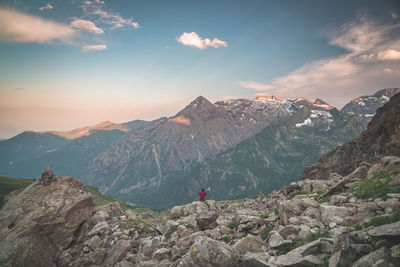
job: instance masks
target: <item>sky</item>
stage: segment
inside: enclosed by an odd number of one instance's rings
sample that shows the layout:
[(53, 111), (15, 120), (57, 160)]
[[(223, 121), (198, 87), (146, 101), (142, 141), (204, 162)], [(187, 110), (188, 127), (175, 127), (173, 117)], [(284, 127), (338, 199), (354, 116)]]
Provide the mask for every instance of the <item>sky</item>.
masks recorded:
[(25, 130), (68, 130), (105, 121), (124, 122), (139, 119), (150, 120), (165, 116), (172, 116), (201, 94), (212, 102), (232, 98), (253, 98), (259, 95), (278, 95), (290, 100), (299, 97), (320, 98), (339, 108), (355, 97), (371, 94), (383, 88), (400, 87), (400, 0), (322, 1), (318, 0), (274, 1), (270, 0), (250, 1), (129, 0), (68, 0), (38, 1), (0, 0), (0, 138), (9, 138)]

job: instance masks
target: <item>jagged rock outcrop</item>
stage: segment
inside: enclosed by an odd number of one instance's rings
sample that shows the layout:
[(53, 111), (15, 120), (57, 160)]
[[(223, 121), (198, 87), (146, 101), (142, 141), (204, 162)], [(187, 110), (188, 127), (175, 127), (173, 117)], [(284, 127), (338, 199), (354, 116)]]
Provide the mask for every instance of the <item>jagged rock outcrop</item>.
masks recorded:
[(376, 114), (369, 123), (366, 131), (356, 138), (338, 147), (321, 158), (316, 165), (306, 168), (302, 174), (301, 179), (328, 179), (330, 174), (334, 172), (344, 176), (349, 174), (359, 166), (361, 162), (366, 161), (374, 162), (381, 157), (386, 156), (400, 156), (400, 92), (391, 98), (389, 102), (377, 110)]
[(382, 90), (381, 90), (372, 95), (361, 96), (356, 98), (352, 100), (343, 107), (340, 111), (346, 112), (350, 114), (355, 114), (360, 115), (369, 120), (375, 115), (377, 109), (382, 106), (387, 102), (388, 102), (391, 97), (400, 92), (400, 88), (387, 88)]
[(18, 194), (11, 196), (7, 201), (0, 212), (0, 266), (56, 266), (56, 260), (64, 250), (68, 248), (76, 238), (76, 232), (87, 219), (92, 215), (93, 207), (93, 199), (91, 195), (85, 192), (82, 183), (70, 177), (55, 177), (51, 171), (46, 169), (41, 180), (34, 183)]

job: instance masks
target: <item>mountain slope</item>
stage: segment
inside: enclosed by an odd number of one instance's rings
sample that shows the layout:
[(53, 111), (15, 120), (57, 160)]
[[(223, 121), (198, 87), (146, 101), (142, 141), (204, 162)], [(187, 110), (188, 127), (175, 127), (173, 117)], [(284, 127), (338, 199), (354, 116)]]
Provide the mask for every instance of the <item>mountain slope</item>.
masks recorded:
[(108, 193), (118, 195), (125, 195), (124, 200), (137, 201), (142, 201), (146, 198), (147, 204), (157, 202), (157, 192), (165, 187), (184, 173), (190, 170), (196, 164), (225, 150), (252, 136), (277, 118), (291, 114), (291, 103), (284, 100), (280, 101), (270, 101), (240, 100), (211, 103), (203, 97), (198, 97), (181, 111), (172, 117), (138, 131), (132, 131), (112, 145), (89, 164), (82, 178), (86, 183), (95, 184)]
[(377, 92), (373, 95), (361, 96), (351, 101), (344, 106), (341, 111), (346, 112), (350, 114), (357, 114), (362, 116), (370, 120), (375, 114), (377, 109), (387, 103), (391, 97), (400, 92), (400, 88), (386, 88), (388, 89), (383, 89)]
[(329, 110), (319, 109), (315, 105), (302, 106), (300, 111), (289, 117), (276, 121), (256, 135), (210, 160), (198, 165), (184, 177), (184, 188), (177, 195), (184, 196), (188, 199), (194, 199), (200, 187), (207, 188), (210, 197), (214, 199), (230, 199), (244, 197), (262, 191), (269, 192), (298, 179), (305, 166), (312, 164), (328, 151), (340, 144), (358, 135), (366, 127), (364, 122), (359, 116), (350, 116), (333, 109)]
[(358, 137), (328, 153), (324, 157), (320, 159), (316, 165), (306, 168), (302, 175), (302, 179), (327, 179), (330, 172), (336, 172), (342, 175), (347, 175), (357, 167), (362, 161), (372, 161), (376, 158), (388, 155), (396, 156), (400, 155), (400, 92), (391, 98), (389, 102), (382, 107), (377, 109), (376, 114), (369, 123), (366, 131)]

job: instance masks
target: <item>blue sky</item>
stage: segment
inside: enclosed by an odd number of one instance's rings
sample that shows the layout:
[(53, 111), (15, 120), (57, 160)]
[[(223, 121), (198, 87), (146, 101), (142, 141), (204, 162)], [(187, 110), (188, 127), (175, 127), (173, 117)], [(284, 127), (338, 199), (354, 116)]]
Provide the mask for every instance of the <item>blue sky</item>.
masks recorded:
[(202, 95), (214, 102), (226, 98), (252, 98), (260, 94), (274, 94), (290, 99), (303, 96), (313, 99), (319, 97), (338, 108), (354, 97), (372, 93), (384, 87), (400, 87), (400, 5), (398, 1), (199, 1), (103, 0), (15, 1), (0, 1), (0, 114), (0, 137), (8, 138), (24, 130), (66, 130), (107, 120), (118, 122), (140, 119), (153, 119), (163, 116), (172, 116), (197, 96)]

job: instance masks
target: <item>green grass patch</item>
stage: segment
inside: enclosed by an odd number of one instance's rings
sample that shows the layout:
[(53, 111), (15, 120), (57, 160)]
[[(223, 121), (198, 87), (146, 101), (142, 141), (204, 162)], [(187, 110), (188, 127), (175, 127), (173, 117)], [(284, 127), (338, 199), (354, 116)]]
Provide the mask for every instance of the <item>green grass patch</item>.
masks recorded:
[(274, 227), (275, 226), (269, 225), (271, 226), (266, 226), (261, 229), (260, 233), (260, 237), (264, 240), (266, 240), (268, 238), (268, 234), (271, 232)]
[(370, 226), (374, 226), (375, 227), (400, 221), (400, 211), (397, 211), (391, 215), (382, 216), (378, 216), (371, 218), (368, 222), (364, 222), (362, 225), (363, 228), (366, 228)]
[(249, 234), (245, 233), (241, 235), (241, 239), (242, 238), (248, 237), (246, 236)]
[(176, 232), (179, 225), (174, 225), (170, 227), (165, 234), (166, 235), (164, 235), (167, 240), (169, 239), (174, 232)]
[(229, 243), (230, 241), (230, 240), (229, 236), (225, 235), (222, 237), (222, 241), (226, 242), (224, 243)]
[[(141, 212), (145, 212), (145, 208), (135, 208), (127, 205), (127, 204), (116, 198), (102, 193), (99, 190), (96, 186), (85, 186), (85, 190), (93, 196), (95, 206), (100, 206), (105, 205), (112, 202), (118, 202), (120, 205), (122, 210), (125, 211), (129, 209), (133, 209), (136, 213), (138, 209)], [(151, 209), (146, 209), (146, 211), (150, 210)]]
[(388, 193), (400, 193), (400, 185), (395, 185), (389, 186), (388, 184), (400, 171), (400, 164), (383, 171), (375, 173), (373, 177), (370, 179), (365, 180), (357, 184), (352, 190), (352, 191), (357, 198), (365, 199), (370, 198), (374, 199), (379, 198), (386, 199)]
[(233, 221), (227, 224), (227, 226), (228, 228), (237, 230), (239, 223), (240, 222), (234, 221)]
[(320, 190), (317, 190), (313, 192), (315, 195), (314, 197), (313, 195), (314, 200), (318, 200), (318, 199), (322, 194), (326, 192), (326, 191), (322, 189), (318, 189)]
[(140, 220), (125, 220), (127, 221), (122, 221), (120, 224), (120, 228), (123, 229), (128, 230), (132, 229), (141, 231), (142, 232), (149, 233), (154, 232), (155, 228), (150, 224), (144, 221)]
[(0, 208), (3, 206), (4, 202), (4, 196), (11, 192), (28, 186), (34, 182), (34, 180), (30, 179), (26, 179), (12, 178), (0, 176)]

